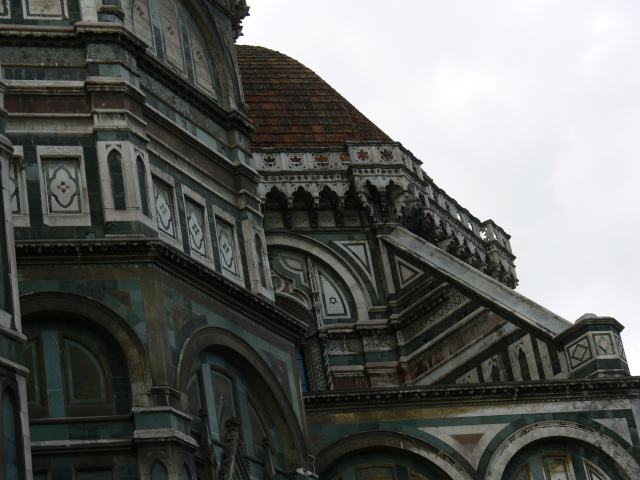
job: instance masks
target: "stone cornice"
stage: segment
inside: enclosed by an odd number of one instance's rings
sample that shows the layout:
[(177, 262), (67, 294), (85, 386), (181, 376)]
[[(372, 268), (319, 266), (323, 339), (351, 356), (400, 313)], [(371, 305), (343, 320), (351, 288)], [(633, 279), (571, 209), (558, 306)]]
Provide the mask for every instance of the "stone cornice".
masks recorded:
[(54, 241), (16, 241), (16, 254), (19, 268), (27, 266), (54, 265), (58, 266), (107, 264), (111, 265), (136, 264), (154, 264), (213, 297), (219, 299), (241, 314), (263, 325), (274, 332), (293, 342), (298, 342), (307, 329), (306, 324), (287, 313), (269, 301), (230, 281), (220, 274), (196, 261), (182, 252), (157, 239), (129, 239), (72, 240)]
[(237, 130), (251, 139), (256, 127), (250, 119), (237, 110), (227, 110), (203, 92), (201, 92), (187, 81), (172, 72), (157, 59), (148, 53), (146, 44), (127, 28), (116, 23), (86, 22), (79, 22), (72, 26), (48, 26), (0, 25), (0, 45), (21, 46), (27, 44), (31, 46), (82, 47), (89, 43), (107, 43), (116, 44), (130, 52), (137, 59), (138, 67), (159, 81), (167, 88), (209, 117), (229, 129)]
[(31, 449), (34, 454), (43, 455), (69, 455), (69, 452), (87, 454), (87, 452), (95, 453), (99, 452), (103, 454), (114, 454), (131, 452), (132, 448), (132, 440), (129, 438), (114, 438), (116, 439), (66, 440), (60, 440), (36, 442), (31, 442)]
[(156, 429), (138, 429), (134, 431), (133, 438), (133, 444), (137, 446), (144, 445), (163, 445), (167, 443), (176, 443), (185, 449), (194, 451), (197, 450), (198, 446), (197, 442), (192, 437), (173, 428), (158, 428)]
[(622, 377), (607, 379), (591, 379), (477, 384), (379, 388), (369, 389), (305, 393), (304, 398), (305, 407), (310, 411), (314, 410), (318, 411), (384, 407), (393, 406), (464, 404), (474, 403), (485, 404), (500, 404), (518, 402), (531, 402), (542, 401), (546, 402), (563, 401), (572, 399), (619, 398), (637, 397), (640, 393), (640, 377)]
[[(145, 114), (151, 118), (160, 125), (170, 131), (173, 136), (178, 138), (203, 155), (216, 160), (216, 169), (223, 169), (228, 173), (232, 175), (242, 174), (251, 179), (257, 185), (261, 178), (259, 173), (251, 167), (239, 161), (233, 161), (219, 152), (191, 133), (186, 130), (181, 128), (174, 122), (147, 103), (144, 107)], [(149, 137), (153, 138), (165, 148), (172, 151), (174, 155), (180, 156), (183, 160), (187, 161), (207, 175), (211, 175), (211, 172), (205, 171), (169, 146), (159, 138), (157, 138), (150, 134)], [(221, 185), (220, 188), (227, 188), (234, 192), (233, 186), (225, 185)], [(258, 196), (252, 195), (257, 204), (260, 200)]]
[(608, 326), (620, 333), (625, 327), (612, 317), (598, 317), (594, 316), (592, 317), (584, 317), (577, 320), (574, 325), (568, 328), (568, 329), (554, 337), (554, 340), (561, 342), (577, 334), (579, 334), (585, 331), (591, 327), (599, 327)]

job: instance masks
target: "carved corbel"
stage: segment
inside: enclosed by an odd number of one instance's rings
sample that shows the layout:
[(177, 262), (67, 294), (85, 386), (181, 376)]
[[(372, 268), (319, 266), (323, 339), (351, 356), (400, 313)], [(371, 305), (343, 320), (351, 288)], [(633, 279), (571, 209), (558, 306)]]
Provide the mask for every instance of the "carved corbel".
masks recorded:
[(310, 223), (312, 228), (317, 228), (318, 222), (318, 213), (319, 209), (320, 197), (318, 196), (314, 196), (313, 199), (312, 208), (310, 218)]
[(489, 275), (493, 278), (497, 280), (499, 280), (500, 276), (504, 273), (504, 269), (500, 262), (498, 261), (499, 262), (492, 261), (490, 266), (489, 267)]
[(401, 222), (403, 218), (403, 214), (405, 205), (409, 202), (416, 200), (414, 199), (408, 199), (409, 196), (407, 192), (403, 192), (394, 199), (392, 203), (393, 209), (392, 214), (393, 221), (397, 222)]
[(515, 288), (517, 286), (518, 282), (517, 278), (515, 276), (511, 271), (505, 270), (500, 276), (500, 281), (511, 288)]
[(344, 227), (344, 215), (345, 201), (345, 197), (343, 196), (338, 199), (336, 206), (336, 221), (338, 226), (340, 227)]
[(489, 265), (485, 262), (479, 259), (478, 260), (477, 262), (472, 264), (474, 267), (475, 268), (481, 272), (486, 274), (489, 267)]
[(437, 242), (437, 246), (442, 249), (448, 252), (450, 247), (453, 243), (454, 245), (455, 240), (453, 236), (449, 235), (447, 235), (447, 236)]
[(379, 189), (380, 201), (381, 219), (384, 223), (389, 221), (389, 201), (388, 203), (389, 196), (387, 191), (384, 187)]
[(284, 214), (284, 219), (285, 227), (289, 229), (293, 228), (292, 227), (292, 217), (293, 205), (294, 197), (292, 196), (287, 196), (287, 203)]
[(358, 191), (357, 196), (366, 212), (369, 217), (374, 223), (378, 221), (378, 219), (375, 211), (373, 207), (367, 200), (366, 196), (363, 192), (359, 192)]
[(449, 245), (449, 247), (448, 251), (452, 254), (458, 258), (463, 259), (463, 257), (467, 256), (468, 252), (467, 246), (462, 243), (453, 242), (453, 243)]

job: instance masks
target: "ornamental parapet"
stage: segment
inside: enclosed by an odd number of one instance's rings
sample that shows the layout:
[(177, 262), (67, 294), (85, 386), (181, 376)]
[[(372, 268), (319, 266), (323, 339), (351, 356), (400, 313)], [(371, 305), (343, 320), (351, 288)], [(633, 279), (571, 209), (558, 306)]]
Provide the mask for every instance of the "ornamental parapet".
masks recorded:
[(422, 169), (422, 162), (398, 142), (377, 143), (347, 142), (344, 148), (310, 148), (304, 151), (285, 149), (255, 149), (253, 155), (254, 165), (263, 177), (260, 186), (260, 194), (264, 206), (269, 195), (278, 194), (284, 214), (281, 228), (293, 228), (292, 222), (288, 222), (297, 195), (302, 191), (310, 200), (310, 221), (304, 224), (312, 228), (317, 227), (313, 211), (320, 208), (321, 199), (332, 200), (338, 227), (349, 226), (340, 223), (344, 216), (345, 200), (352, 199), (365, 211), (371, 224), (399, 223), (409, 230), (483, 272), (513, 288), (519, 283), (515, 271), (515, 259), (509, 242), (510, 236), (492, 220), (481, 221), (435, 184)]

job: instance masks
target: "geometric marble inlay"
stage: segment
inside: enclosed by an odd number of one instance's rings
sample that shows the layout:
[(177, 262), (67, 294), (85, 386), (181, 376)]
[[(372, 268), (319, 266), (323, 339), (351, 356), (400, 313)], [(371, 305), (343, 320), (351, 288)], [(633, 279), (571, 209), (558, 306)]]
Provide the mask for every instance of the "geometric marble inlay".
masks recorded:
[(589, 345), (588, 338), (586, 336), (581, 339), (575, 343), (567, 347), (567, 350), (571, 365), (572, 368), (575, 368), (581, 364), (592, 358), (591, 350)]
[(159, 4), (162, 21), (163, 31), (163, 36), (165, 40), (166, 56), (168, 61), (182, 72), (184, 69), (184, 61), (182, 43), (182, 34), (178, 20), (175, 3), (170, 0), (160, 0)]
[(265, 215), (264, 223), (266, 228), (283, 228), (284, 224), (282, 214), (281, 212), (276, 212), (268, 211)]
[(189, 23), (189, 28), (193, 60), (195, 68), (194, 74), (197, 84), (204, 88), (205, 90), (213, 92), (215, 90), (208, 57), (208, 50), (204, 46), (204, 41), (200, 37), (199, 31), (194, 22), (190, 20)]
[(629, 445), (633, 445), (627, 421), (625, 418), (602, 418), (593, 420), (615, 432), (629, 443)]
[(308, 212), (304, 211), (294, 211), (291, 217), (292, 224), (294, 227), (301, 228), (309, 227), (310, 225), (309, 217)]
[(614, 350), (611, 334), (609, 333), (593, 333), (593, 339), (596, 346), (596, 355), (610, 355), (615, 353)]
[(348, 227), (361, 226), (361, 221), (359, 212), (356, 210), (345, 210), (344, 215), (344, 224)]
[(343, 294), (338, 287), (324, 272), (320, 271), (319, 275), (323, 305), (325, 314), (332, 317), (339, 316), (344, 316), (350, 313)]
[(398, 277), (400, 284), (400, 288), (403, 288), (417, 279), (422, 276), (423, 272), (409, 263), (400, 258), (396, 256), (395, 258)]
[(624, 350), (621, 338), (619, 336), (615, 335), (615, 339), (618, 352), (618, 353), (622, 359), (626, 361), (625, 351)]
[(206, 256), (206, 242), (205, 227), (203, 209), (202, 207), (188, 200), (186, 202), (186, 212), (189, 237), (189, 242), (190, 248), (202, 256)]
[(79, 160), (43, 160), (46, 184), (48, 205), (49, 213), (81, 213), (81, 206), (80, 195), (81, 189), (79, 181)]
[(45, 18), (56, 17), (61, 18), (65, 11), (64, 2), (60, 0), (26, 0), (26, 17), (38, 17)]
[(234, 237), (232, 228), (222, 221), (218, 220), (217, 227), (218, 225), (218, 244), (222, 265), (225, 269), (235, 274), (237, 273), (237, 268), (235, 258)]
[(176, 238), (176, 232), (174, 219), (172, 195), (170, 187), (154, 179), (155, 200), (156, 210), (158, 222), (158, 226), (161, 231), (174, 238)]
[(339, 247), (362, 268), (370, 281), (377, 295), (377, 285), (374, 279), (374, 274), (372, 268), (372, 263), (370, 250), (367, 241), (335, 241), (336, 245)]
[(334, 214), (332, 211), (318, 211), (318, 227), (334, 227), (336, 226)]
[(133, 0), (132, 16), (133, 28), (136, 34), (144, 40), (150, 47), (153, 50), (154, 41), (153, 36), (153, 30), (148, 2), (143, 0)]
[(482, 455), (489, 444), (499, 432), (509, 425), (508, 423), (501, 423), (499, 424), (494, 424), (451, 426), (429, 427), (417, 427), (422, 431), (439, 439), (444, 442), (455, 450), (471, 464), (474, 469), (477, 469)]

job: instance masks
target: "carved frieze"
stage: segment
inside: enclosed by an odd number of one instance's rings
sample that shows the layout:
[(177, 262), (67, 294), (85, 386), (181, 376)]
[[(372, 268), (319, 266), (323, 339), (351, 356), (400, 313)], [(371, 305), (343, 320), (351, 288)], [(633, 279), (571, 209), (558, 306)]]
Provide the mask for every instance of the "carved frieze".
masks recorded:
[(409, 341), (425, 331), (428, 327), (444, 317), (465, 303), (470, 300), (463, 295), (455, 291), (451, 291), (446, 300), (421, 318), (402, 330), (403, 342)]
[[(323, 191), (327, 187), (335, 203), (335, 226), (360, 227), (363, 219), (356, 212), (343, 211), (345, 198), (355, 199), (372, 222), (398, 222), (415, 234), (432, 243), (510, 287), (517, 286), (514, 261), (507, 233), (491, 221), (481, 222), (434, 184), (421, 170), (421, 162), (398, 144), (359, 144), (348, 144), (346, 149), (328, 149), (294, 152), (277, 152), (270, 149), (254, 151), (254, 162), (263, 176), (260, 188), (263, 202), (274, 188), (285, 195), (291, 209), (291, 201), (300, 187), (311, 194), (316, 210)], [(322, 218), (316, 218), (318, 211), (313, 211), (308, 223), (289, 223), (284, 218), (284, 226), (272, 219), (273, 228), (325, 228), (334, 226), (333, 222), (326, 213)]]
[(374, 335), (372, 336), (364, 336), (362, 340), (363, 342), (363, 346), (365, 350), (391, 350), (396, 346), (392, 335), (384, 335), (380, 336)]
[(333, 339), (327, 341), (327, 351), (331, 354), (357, 354), (362, 352), (362, 343), (359, 339), (351, 338), (347, 338), (345, 337), (341, 339)]

